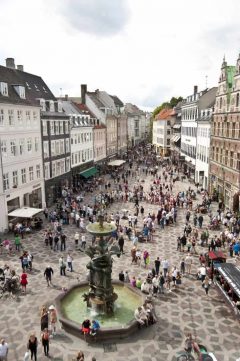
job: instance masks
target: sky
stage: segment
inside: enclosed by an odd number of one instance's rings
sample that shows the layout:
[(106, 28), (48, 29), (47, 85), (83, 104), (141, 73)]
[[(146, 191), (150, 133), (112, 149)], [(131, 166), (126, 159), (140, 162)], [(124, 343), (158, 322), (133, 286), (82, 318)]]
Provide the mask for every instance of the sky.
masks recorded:
[(41, 76), (56, 96), (80, 96), (80, 84), (86, 84), (91, 92), (97, 89), (104, 90), (113, 95), (117, 95), (124, 103), (131, 102), (143, 109), (152, 109), (173, 96), (187, 96), (192, 94), (194, 85), (198, 85), (200, 91), (206, 87), (206, 75), (208, 87), (217, 86), (222, 61), (224, 54), (229, 65), (235, 65), (240, 49), (240, 29), (239, 22), (240, 0), (203, 0), (199, 1), (187, 0), (37, 0), (0, 0), (0, 64), (4, 66), (6, 57), (14, 57), (16, 64), (23, 64), (25, 71)]

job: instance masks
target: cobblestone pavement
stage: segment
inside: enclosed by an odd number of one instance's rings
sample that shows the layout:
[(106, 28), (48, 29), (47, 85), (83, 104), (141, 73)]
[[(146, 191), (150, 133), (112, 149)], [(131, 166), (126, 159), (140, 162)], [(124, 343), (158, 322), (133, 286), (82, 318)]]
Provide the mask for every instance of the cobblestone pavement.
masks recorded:
[[(240, 355), (240, 342), (239, 323), (213, 287), (210, 290), (210, 296), (208, 300), (199, 282), (195, 279), (194, 275), (198, 266), (198, 257), (194, 256), (194, 265), (191, 276), (183, 278), (182, 284), (179, 288), (160, 296), (155, 304), (156, 310), (159, 320), (155, 325), (140, 331), (129, 339), (117, 342), (112, 348), (102, 344), (89, 345), (75, 337), (65, 333), (58, 324), (58, 331), (50, 345), (50, 354), (53, 361), (71, 361), (78, 350), (84, 350), (86, 361), (91, 360), (91, 356), (95, 356), (97, 360), (132, 361), (164, 361), (173, 360), (176, 352), (182, 349), (186, 332), (191, 332), (221, 361), (235, 361)], [(67, 248), (71, 248), (74, 259), (74, 271), (71, 275), (68, 271), (66, 277), (59, 276), (58, 260), (61, 252), (54, 252), (45, 247), (43, 240), (43, 231), (30, 236), (24, 240), (24, 248), (31, 251), (34, 256), (33, 271), (29, 278), (27, 294), (20, 296), (20, 300), (0, 299), (0, 337), (5, 337), (10, 346), (9, 361), (22, 361), (25, 352), (29, 333), (34, 330), (37, 336), (40, 337), (40, 322), (39, 309), (44, 304), (51, 305), (63, 286), (67, 287), (87, 277), (85, 266), (89, 259), (84, 253), (74, 250), (74, 243), (73, 238), (76, 226), (64, 226), (64, 231), (68, 237)], [(147, 248), (150, 253), (151, 263), (158, 255), (162, 260), (165, 256), (172, 265), (179, 265), (182, 254), (176, 251), (176, 241), (177, 237), (184, 227), (185, 215), (183, 210), (179, 210), (177, 224), (176, 226), (170, 226), (164, 230), (157, 229), (152, 243), (138, 245), (142, 249)], [(113, 278), (118, 278), (118, 273), (122, 270), (128, 270), (131, 278), (134, 275), (144, 277), (148, 271), (141, 266), (131, 265), (130, 256), (131, 242), (125, 242), (125, 254), (120, 258), (114, 259), (113, 268)], [(0, 254), (0, 266), (7, 263), (21, 273), (19, 254), (9, 256)], [(54, 270), (53, 287), (48, 288), (43, 275), (43, 271), (48, 264), (53, 265)], [(111, 211), (127, 208), (133, 213), (133, 203), (117, 203), (112, 206)], [(187, 189), (188, 183), (176, 182), (175, 191)], [(38, 361), (46, 360), (41, 346), (39, 344)], [(156, 206), (144, 203), (145, 212), (156, 210)], [(149, 175), (145, 180), (145, 187), (149, 186), (151, 178)], [(89, 201), (93, 200), (93, 195), (89, 195)], [(207, 215), (203, 221), (207, 224)], [(89, 243), (91, 237), (87, 236)]]

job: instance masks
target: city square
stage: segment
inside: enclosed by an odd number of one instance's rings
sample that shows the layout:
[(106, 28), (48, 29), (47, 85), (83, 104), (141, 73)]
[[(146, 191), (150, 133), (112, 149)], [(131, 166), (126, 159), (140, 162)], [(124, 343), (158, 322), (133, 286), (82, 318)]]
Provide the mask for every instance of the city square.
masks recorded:
[[(141, 329), (128, 339), (90, 344), (65, 332), (58, 322), (56, 334), (51, 340), (50, 347), (50, 355), (52, 360), (72, 360), (79, 350), (83, 351), (87, 360), (94, 356), (99, 360), (173, 360), (176, 353), (184, 348), (184, 342), (186, 335), (190, 332), (216, 356), (218, 360), (227, 361), (235, 361), (239, 355), (239, 322), (214, 287), (210, 287), (210, 295), (207, 299), (200, 282), (196, 280), (196, 275), (199, 264), (198, 256), (202, 249), (198, 246), (194, 260), (191, 275), (182, 277), (182, 284), (178, 287), (173, 288), (171, 293), (166, 291), (164, 295), (160, 294), (154, 301), (154, 305), (158, 319), (157, 323), (145, 329)], [(45, 246), (44, 239), (44, 229), (50, 226), (48, 221), (40, 231), (27, 236), (22, 240), (23, 249), (31, 252), (33, 256), (33, 270), (28, 273), (27, 295), (20, 295), (19, 300), (8, 298), (1, 298), (1, 333), (9, 344), (9, 360), (22, 360), (25, 352), (29, 334), (34, 331), (40, 337), (40, 309), (44, 304), (48, 307), (54, 303), (54, 299), (62, 292), (81, 280), (86, 280), (87, 273), (86, 266), (89, 258), (82, 252), (75, 250), (74, 239), (76, 225), (63, 225), (63, 231), (67, 238), (65, 252), (54, 251)], [(162, 230), (157, 225), (152, 242), (139, 243), (139, 247), (142, 252), (147, 249), (150, 255), (150, 262), (149, 269), (145, 269), (143, 263), (139, 266), (131, 263), (131, 252), (132, 244), (131, 240), (125, 240), (124, 253), (120, 258), (114, 258), (113, 267), (113, 278), (117, 279), (120, 271), (129, 271), (130, 280), (134, 275), (144, 280), (148, 272), (152, 267), (157, 256), (162, 260), (167, 257), (171, 267), (179, 265), (184, 253), (177, 251), (177, 237), (182, 234), (185, 223), (185, 209), (178, 209), (177, 224), (168, 226)], [(66, 259), (67, 250), (71, 250), (74, 273), (67, 272), (66, 276), (60, 276), (58, 261), (61, 254)], [(20, 253), (14, 251), (11, 256), (1, 254), (1, 264), (6, 263), (20, 274), (21, 270)], [(120, 209), (126, 209), (130, 214), (134, 214), (134, 202), (115, 202), (107, 210), (108, 214), (115, 213)], [(53, 269), (53, 286), (48, 288), (43, 273), (49, 263)], [(191, 184), (184, 180), (175, 183), (173, 192), (186, 191)], [(156, 212), (158, 206), (145, 202), (139, 202), (143, 205), (146, 214)], [(84, 198), (84, 204), (93, 204), (94, 195), (99, 194), (97, 189), (94, 193), (87, 194)], [(144, 186), (146, 191), (155, 178), (149, 174), (145, 179)], [(38, 360), (45, 360), (39, 345)], [(129, 178), (130, 188), (137, 182), (134, 178)], [(87, 245), (91, 244), (91, 236), (86, 233)], [(113, 180), (105, 176), (105, 183), (111, 182), (114, 187)], [(204, 226), (209, 223), (208, 216), (204, 215)], [(142, 220), (139, 216), (138, 229), (142, 229)], [(121, 225), (127, 224), (128, 220), (120, 220)], [(199, 203), (199, 194), (194, 204)], [(213, 212), (217, 206), (213, 203)]]

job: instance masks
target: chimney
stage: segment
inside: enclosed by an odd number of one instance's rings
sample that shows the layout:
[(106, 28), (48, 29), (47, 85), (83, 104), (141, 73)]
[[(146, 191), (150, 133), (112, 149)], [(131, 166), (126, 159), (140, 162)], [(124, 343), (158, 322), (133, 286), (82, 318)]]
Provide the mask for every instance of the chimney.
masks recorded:
[(87, 84), (81, 84), (81, 100), (82, 104), (86, 104), (86, 98), (87, 88)]
[(15, 69), (15, 63), (14, 58), (6, 58), (6, 67), (10, 68)]
[(194, 95), (197, 94), (198, 90), (198, 86), (196, 84), (194, 87)]
[(65, 99), (67, 102), (68, 98), (68, 94), (65, 94)]
[(21, 71), (24, 71), (24, 69), (23, 65), (17, 65), (17, 69)]

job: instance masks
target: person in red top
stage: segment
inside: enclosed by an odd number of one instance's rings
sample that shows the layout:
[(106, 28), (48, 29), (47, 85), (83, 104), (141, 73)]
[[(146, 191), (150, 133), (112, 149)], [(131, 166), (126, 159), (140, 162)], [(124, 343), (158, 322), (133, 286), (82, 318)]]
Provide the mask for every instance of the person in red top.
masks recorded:
[(21, 280), (20, 283), (22, 287), (22, 290), (25, 294), (26, 292), (26, 287), (28, 283), (27, 279), (27, 275), (24, 271), (21, 276)]

